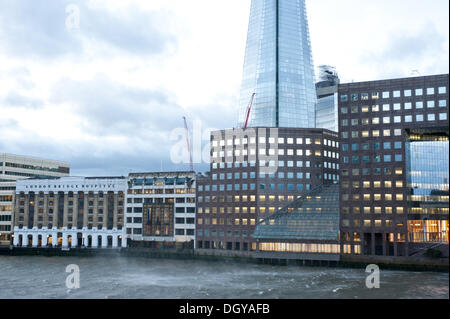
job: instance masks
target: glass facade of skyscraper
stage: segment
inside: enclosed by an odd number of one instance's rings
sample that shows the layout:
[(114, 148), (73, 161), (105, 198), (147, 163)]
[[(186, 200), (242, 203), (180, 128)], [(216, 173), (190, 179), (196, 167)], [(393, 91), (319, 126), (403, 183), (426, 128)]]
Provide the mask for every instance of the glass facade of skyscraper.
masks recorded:
[(449, 200), (449, 148), (448, 131), (440, 134), (436, 132), (429, 133), (425, 132), (414, 133), (409, 136), (408, 141), (405, 146), (407, 157), (407, 168), (408, 174), (407, 178), (408, 186), (411, 191), (409, 200), (410, 206), (408, 209), (408, 225), (411, 242), (449, 242), (448, 208)]
[(246, 120), (247, 111), (252, 95), (256, 92), (249, 118), (249, 127), (278, 127), (315, 128), (315, 118), (316, 94), (314, 72), (305, 4), (305, 0), (252, 0), (240, 101), (239, 125), (243, 126)]

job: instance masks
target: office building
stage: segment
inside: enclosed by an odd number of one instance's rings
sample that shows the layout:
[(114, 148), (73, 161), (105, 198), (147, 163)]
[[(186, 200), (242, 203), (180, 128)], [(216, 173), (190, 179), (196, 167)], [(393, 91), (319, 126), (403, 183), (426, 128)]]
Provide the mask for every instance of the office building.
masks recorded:
[(251, 7), (240, 97), (239, 127), (243, 127), (247, 117), (247, 107), (255, 94), (250, 114), (248, 127), (272, 127), (315, 128), (315, 118), (316, 92), (308, 22), (305, 4), (305, 0), (252, 0)]
[(195, 213), (196, 209), (195, 198), (196, 177), (194, 172), (157, 172), (153, 173), (130, 173), (128, 179), (128, 191), (126, 209), (126, 221), (125, 226), (130, 246), (143, 246), (155, 248), (184, 246), (193, 248), (195, 239)]
[(227, 130), (211, 132), (211, 162), (209, 175), (197, 179), (197, 248), (201, 250), (220, 250), (246, 253), (257, 250), (257, 240), (251, 236), (257, 223), (294, 201), (300, 196), (314, 190), (318, 185), (331, 184), (339, 180), (339, 145), (337, 133), (321, 129), (272, 128), (252, 128), (245, 130)]
[(0, 245), (11, 245), (11, 240), (13, 217), (13, 207), (16, 184), (16, 180), (30, 178), (35, 178), (39, 177), (44, 178), (64, 176), (68, 176), (70, 172), (70, 167), (68, 163), (63, 162), (9, 154), (0, 154)]
[(15, 193), (15, 200), (14, 235), (13, 244), (17, 247), (59, 247), (63, 249), (80, 247), (91, 248), (111, 248), (126, 247), (126, 238), (124, 230), (124, 220), (125, 198), (127, 182), (125, 177), (63, 177), (50, 179), (36, 179), (18, 180)]
[(441, 248), (448, 253), (449, 171), (449, 136), (448, 105), (449, 75), (429, 76), (343, 84), (339, 84), (339, 131), (341, 143), (340, 222), (340, 236), (342, 248), (347, 259), (357, 256), (382, 256), (405, 257), (417, 256), (429, 248)]

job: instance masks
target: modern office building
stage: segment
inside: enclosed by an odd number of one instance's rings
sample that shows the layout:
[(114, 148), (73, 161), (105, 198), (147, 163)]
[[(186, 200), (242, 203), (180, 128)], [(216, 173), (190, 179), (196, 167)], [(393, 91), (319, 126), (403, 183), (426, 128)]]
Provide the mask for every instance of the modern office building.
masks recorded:
[(63, 162), (9, 154), (0, 154), (0, 245), (11, 245), (11, 240), (13, 217), (13, 207), (16, 184), (16, 180), (30, 178), (42, 178), (68, 176), (70, 172), (70, 167), (68, 163)]
[(388, 256), (401, 257), (416, 256), (428, 248), (442, 248), (448, 255), (449, 171), (449, 107), (449, 74), (344, 84), (339, 84), (339, 128), (341, 144), (340, 219), (340, 237), (342, 247), (346, 246), (347, 259), (357, 256)]
[(233, 250), (233, 253), (248, 253), (257, 249), (257, 240), (251, 236), (257, 223), (291, 203), (300, 196), (313, 190), (320, 185), (339, 181), (339, 150), (338, 133), (321, 129), (271, 128), (251, 128), (246, 130), (235, 129), (211, 132), (211, 158), (210, 175), (197, 179), (197, 222), (196, 247), (200, 250)]
[(195, 215), (196, 207), (195, 198), (196, 176), (194, 172), (157, 172), (153, 173), (130, 173), (128, 179), (128, 191), (126, 209), (126, 221), (125, 226), (130, 246), (143, 246), (156, 248), (163, 247), (176, 247), (177, 245), (194, 246), (195, 236)]
[(248, 127), (278, 127), (301, 128), (315, 128), (316, 91), (308, 23), (305, 4), (305, 0), (252, 0), (240, 97), (239, 127), (243, 127), (247, 117), (247, 107), (255, 94), (250, 114)]
[(316, 128), (322, 128), (338, 132), (339, 128), (338, 121), (338, 86), (340, 82), (338, 75), (334, 67), (325, 65), (321, 65), (319, 68), (319, 81), (316, 85), (317, 95), (316, 118)]
[(125, 197), (127, 186), (126, 177), (62, 177), (50, 179), (36, 179), (18, 180), (15, 193), (15, 200), (14, 235), (13, 244), (17, 247), (59, 247), (63, 249), (79, 247), (98, 248), (110, 248), (126, 247), (126, 238), (124, 228)]

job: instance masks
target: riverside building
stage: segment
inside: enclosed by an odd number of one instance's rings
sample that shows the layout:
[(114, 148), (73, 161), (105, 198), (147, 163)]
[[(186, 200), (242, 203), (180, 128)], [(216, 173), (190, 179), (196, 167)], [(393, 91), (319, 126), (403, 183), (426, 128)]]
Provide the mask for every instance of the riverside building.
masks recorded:
[(34, 178), (39, 177), (44, 178), (68, 176), (70, 172), (70, 168), (69, 164), (65, 162), (8, 154), (0, 154), (0, 245), (10, 245), (13, 228), (13, 208), (16, 185), (16, 181), (20, 179)]
[(155, 172), (153, 173), (130, 173), (128, 179), (128, 191), (126, 209), (126, 233), (132, 246), (142, 246), (155, 248), (185, 246), (194, 247), (195, 236), (196, 186), (196, 177), (194, 172)]
[(449, 228), (448, 224), (449, 202), (449, 112), (448, 105), (449, 75), (439, 75), (343, 84), (339, 85), (339, 128), (341, 144), (340, 219), (340, 236), (343, 254), (347, 259), (362, 256), (386, 256), (401, 257), (416, 256), (428, 248), (440, 248), (448, 255)]
[(337, 133), (322, 129), (274, 128), (252, 128), (245, 130), (227, 130), (211, 132), (211, 155), (210, 174), (197, 180), (197, 220), (196, 247), (201, 251), (220, 250), (246, 254), (257, 249), (257, 240), (251, 236), (257, 223), (322, 184), (331, 184), (339, 180), (339, 145)]
[(127, 184), (125, 177), (62, 177), (50, 179), (30, 179), (17, 181), (15, 194), (14, 237), (13, 244), (17, 247), (59, 247), (63, 249), (80, 247), (97, 248), (109, 248), (126, 247), (126, 242), (124, 228), (124, 220), (125, 198)]

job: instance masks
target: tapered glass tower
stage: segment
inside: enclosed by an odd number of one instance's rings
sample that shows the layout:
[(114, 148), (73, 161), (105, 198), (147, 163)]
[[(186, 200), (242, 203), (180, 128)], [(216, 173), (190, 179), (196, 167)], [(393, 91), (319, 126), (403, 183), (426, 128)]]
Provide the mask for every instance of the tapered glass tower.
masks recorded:
[(315, 117), (316, 93), (314, 72), (306, 11), (305, 0), (252, 0), (241, 91), (240, 96), (240, 103), (239, 126), (243, 126), (247, 117), (247, 109), (253, 94), (256, 93), (250, 113), (248, 127), (282, 127), (315, 128)]

